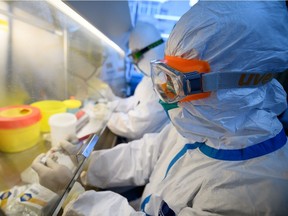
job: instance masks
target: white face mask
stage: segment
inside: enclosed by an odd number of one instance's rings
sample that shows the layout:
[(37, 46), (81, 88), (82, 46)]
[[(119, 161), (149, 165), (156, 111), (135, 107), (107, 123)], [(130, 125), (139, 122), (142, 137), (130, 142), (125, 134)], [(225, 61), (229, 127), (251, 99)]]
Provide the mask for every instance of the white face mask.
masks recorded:
[[(167, 112), (170, 119), (172, 123), (177, 130), (183, 137), (187, 138), (191, 138), (195, 142), (202, 142), (206, 141), (204, 140), (206, 136), (201, 131), (201, 127), (196, 126), (201, 120), (194, 116), (185, 108), (180, 105), (181, 106), (173, 109), (171, 109)], [(201, 135), (201, 136), (198, 135), (202, 134)]]
[(167, 114), (173, 124), (173, 121), (174, 123), (175, 119), (180, 117), (182, 112), (182, 109), (184, 108), (180, 107), (176, 107), (178, 108), (171, 109), (167, 111)]

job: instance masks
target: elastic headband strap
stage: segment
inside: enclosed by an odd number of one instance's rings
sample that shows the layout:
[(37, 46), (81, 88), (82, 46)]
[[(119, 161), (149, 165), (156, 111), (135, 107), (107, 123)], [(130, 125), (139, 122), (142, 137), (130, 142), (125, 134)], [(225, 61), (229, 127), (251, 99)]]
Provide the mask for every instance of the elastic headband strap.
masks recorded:
[(164, 41), (162, 38), (153, 43), (143, 48), (144, 49), (137, 50), (131, 53), (129, 56), (136, 57), (138, 58), (145, 53), (154, 48), (158, 46), (163, 43), (164, 43)]
[(171, 56), (165, 56), (164, 58), (168, 66), (169, 66), (179, 71), (184, 73), (187, 72), (196, 71), (201, 73), (205, 73), (210, 71), (210, 67), (209, 62), (196, 59), (184, 59), (179, 57)]
[(253, 87), (258, 87), (263, 85), (267, 83), (272, 80), (277, 72), (268, 72), (264, 73), (252, 72), (236, 72), (230, 71), (232, 72), (217, 72), (205, 74), (202, 77), (202, 88), (204, 92), (214, 91), (220, 89), (242, 88)]
[(179, 57), (171, 56), (165, 56), (165, 60), (167, 65), (183, 73), (196, 71), (200, 73), (204, 73), (202, 76), (202, 88), (203, 92), (207, 92), (214, 91), (220, 89), (242, 88), (249, 87), (258, 87), (263, 85), (267, 83), (273, 79), (275, 74), (280, 72), (248, 72), (240, 71), (220, 72), (216, 72), (206, 73), (210, 71), (210, 67), (208, 62), (196, 59), (184, 59)]

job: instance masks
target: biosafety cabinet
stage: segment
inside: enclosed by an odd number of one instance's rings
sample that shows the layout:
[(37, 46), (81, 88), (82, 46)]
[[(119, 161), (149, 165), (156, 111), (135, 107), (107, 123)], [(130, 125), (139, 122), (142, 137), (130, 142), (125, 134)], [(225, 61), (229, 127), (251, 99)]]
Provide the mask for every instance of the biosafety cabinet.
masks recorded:
[[(9, 110), (4, 112), (1, 108), (17, 106), (27, 106), (40, 101), (61, 101), (73, 98), (82, 102), (82, 107), (90, 103), (94, 105), (100, 101), (104, 103), (109, 102), (115, 96), (125, 96), (125, 70), (124, 51), (93, 26), (64, 3), (57, 0), (49, 1), (0, 1), (0, 114), (0, 119), (7, 116), (12, 118), (18, 116)], [(100, 148), (105, 133), (105, 124), (109, 116), (109, 112), (103, 112), (108, 116), (98, 118), (101, 122), (97, 132), (87, 138), (81, 154), (75, 155), (77, 163), (74, 163), (73, 171), (74, 175), (62, 193), (56, 194), (41, 188), (35, 175), (31, 170), (30, 166), (35, 157), (50, 150), (49, 133), (41, 131), (36, 144), (27, 149), (8, 152), (0, 151), (0, 207), (8, 215), (57, 215), (66, 196), (81, 171), (81, 167), (95, 144)], [(18, 136), (21, 132), (17, 130), (13, 131), (13, 126), (3, 123), (5, 127), (0, 128), (0, 133), (8, 128), (13, 133), (7, 136), (7, 142), (2, 143), (9, 151), (10, 138)], [(24, 116), (35, 111), (28, 109), (24, 109), (19, 113)], [(21, 145), (25, 145), (25, 140), (16, 140)], [(33, 129), (26, 137), (31, 135), (37, 129)], [(105, 143), (110, 142), (105, 137)]]

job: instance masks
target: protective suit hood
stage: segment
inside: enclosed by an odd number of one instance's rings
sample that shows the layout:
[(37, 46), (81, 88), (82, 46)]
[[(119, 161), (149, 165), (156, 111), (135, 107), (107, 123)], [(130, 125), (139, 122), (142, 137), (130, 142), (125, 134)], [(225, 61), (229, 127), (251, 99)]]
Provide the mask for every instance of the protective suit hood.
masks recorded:
[[(208, 61), (212, 72), (227, 71), (254, 71), (267, 72), (284, 71), (288, 66), (288, 15), (285, 2), (230, 2), (223, 2), (199, 1), (178, 22), (171, 33), (166, 45), (165, 55), (191, 59), (195, 58)], [(171, 120), (181, 134), (190, 140), (201, 142), (205, 141), (209, 145), (219, 148), (227, 149), (242, 148), (265, 140), (278, 134), (283, 127), (276, 117), (286, 109), (286, 94), (282, 87), (277, 81), (273, 81), (259, 88), (233, 89), (221, 90), (212, 93), (209, 98), (188, 102), (179, 103), (180, 108), (169, 111)]]
[[(129, 48), (132, 52), (138, 49), (139, 50), (155, 42), (161, 38), (160, 32), (151, 24), (146, 22), (140, 21), (139, 21), (131, 32), (129, 40)], [(148, 76), (151, 76), (150, 67), (150, 61), (156, 59), (162, 59), (164, 55), (164, 43), (163, 43), (145, 53), (143, 58), (142, 58), (138, 64), (139, 69)]]

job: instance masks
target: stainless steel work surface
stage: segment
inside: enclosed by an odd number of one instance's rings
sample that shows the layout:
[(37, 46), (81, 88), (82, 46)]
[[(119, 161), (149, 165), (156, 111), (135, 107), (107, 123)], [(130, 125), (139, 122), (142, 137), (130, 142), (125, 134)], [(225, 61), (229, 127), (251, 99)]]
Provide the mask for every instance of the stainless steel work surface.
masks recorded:
[(31, 148), (21, 152), (17, 153), (4, 153), (0, 152), (0, 191), (3, 191), (11, 188), (16, 185), (23, 184), (21, 180), (21, 173), (30, 166), (35, 157), (42, 153), (47, 152), (50, 148), (50, 143), (46, 142), (41, 139), (38, 143), (38, 144)]

